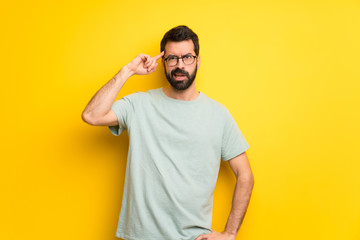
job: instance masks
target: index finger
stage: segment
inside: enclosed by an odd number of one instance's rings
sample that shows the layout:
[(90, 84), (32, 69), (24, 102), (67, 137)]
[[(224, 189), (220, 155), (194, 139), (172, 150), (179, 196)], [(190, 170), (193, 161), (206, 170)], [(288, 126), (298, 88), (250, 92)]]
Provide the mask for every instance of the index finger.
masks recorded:
[(154, 56), (153, 59), (157, 61), (158, 60), (164, 55), (164, 51), (163, 51), (158, 55)]

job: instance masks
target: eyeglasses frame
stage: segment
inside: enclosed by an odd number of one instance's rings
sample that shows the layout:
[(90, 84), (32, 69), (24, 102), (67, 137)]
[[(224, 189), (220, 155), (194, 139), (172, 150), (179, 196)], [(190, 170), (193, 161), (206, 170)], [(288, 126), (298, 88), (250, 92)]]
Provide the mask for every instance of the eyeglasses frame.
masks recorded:
[(187, 54), (181, 57), (175, 56), (172, 55), (171, 57), (175, 57), (177, 60), (176, 64), (172, 66), (169, 66), (167, 61), (169, 57), (165, 58), (164, 59), (164, 60), (168, 66), (168, 67), (172, 67), (178, 65), (179, 63), (179, 59), (181, 59), (185, 65), (190, 65), (194, 63), (198, 56), (190, 54), (193, 58), (194, 56), (194, 60), (191, 64), (187, 64), (185, 63), (183, 58), (189, 56), (189, 54)]

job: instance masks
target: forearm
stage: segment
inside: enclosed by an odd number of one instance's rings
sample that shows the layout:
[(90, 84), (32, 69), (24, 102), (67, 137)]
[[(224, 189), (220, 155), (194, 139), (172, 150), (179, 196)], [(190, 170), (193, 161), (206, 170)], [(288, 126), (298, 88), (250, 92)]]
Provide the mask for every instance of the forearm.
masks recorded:
[(128, 78), (132, 75), (132, 72), (125, 66), (110, 80), (100, 89), (95, 94), (87, 105), (83, 112), (83, 115), (87, 115), (88, 117), (92, 117), (94, 118), (104, 116), (110, 109), (118, 94)]
[(224, 232), (232, 235), (236, 237), (238, 231), (243, 221), (248, 205), (252, 191), (254, 182), (252, 176), (245, 178), (238, 177), (235, 188), (232, 202), (232, 206)]

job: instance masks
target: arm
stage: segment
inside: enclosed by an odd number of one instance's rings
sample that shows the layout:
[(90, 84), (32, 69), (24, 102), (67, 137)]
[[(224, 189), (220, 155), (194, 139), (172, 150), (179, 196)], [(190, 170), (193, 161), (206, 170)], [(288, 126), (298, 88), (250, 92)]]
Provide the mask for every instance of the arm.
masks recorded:
[(236, 184), (233, 197), (232, 207), (224, 232), (220, 233), (213, 230), (208, 234), (201, 235), (194, 240), (200, 240), (204, 238), (208, 240), (235, 240), (236, 236), (244, 218), (248, 205), (253, 187), (254, 183), (254, 179), (246, 153), (245, 152), (229, 160), (229, 163), (236, 177)]
[(232, 159), (228, 161), (236, 177), (236, 184), (232, 204), (232, 208), (224, 232), (234, 236), (234, 240), (235, 238), (244, 218), (248, 205), (252, 191), (254, 183), (254, 179), (246, 153), (245, 152)]
[(142, 75), (149, 74), (155, 71), (158, 64), (155, 62), (163, 56), (164, 52), (163, 52), (158, 55), (152, 58), (148, 55), (140, 54), (128, 64), (125, 66), (95, 94), (85, 108), (82, 114), (82, 119), (87, 123), (93, 125), (112, 126), (119, 125), (115, 113), (110, 109), (117, 96), (119, 92), (129, 77), (135, 74)]

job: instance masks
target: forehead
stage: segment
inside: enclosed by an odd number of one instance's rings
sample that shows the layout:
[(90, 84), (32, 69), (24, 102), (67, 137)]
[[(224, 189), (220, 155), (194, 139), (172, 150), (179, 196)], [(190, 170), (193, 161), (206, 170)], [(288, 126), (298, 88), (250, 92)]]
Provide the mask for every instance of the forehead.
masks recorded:
[(191, 39), (188, 39), (190, 40), (180, 41), (181, 42), (168, 41), (165, 46), (165, 56), (172, 55), (180, 56), (190, 53), (195, 55), (194, 49), (194, 45)]

